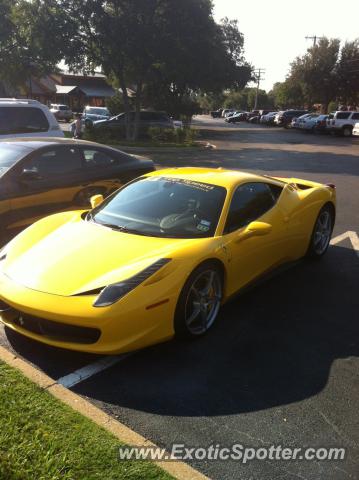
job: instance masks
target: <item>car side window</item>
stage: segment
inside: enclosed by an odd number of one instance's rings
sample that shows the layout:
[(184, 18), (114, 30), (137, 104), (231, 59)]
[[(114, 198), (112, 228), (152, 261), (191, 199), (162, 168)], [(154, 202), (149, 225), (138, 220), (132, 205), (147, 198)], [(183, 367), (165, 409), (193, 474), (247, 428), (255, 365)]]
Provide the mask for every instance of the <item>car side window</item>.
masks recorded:
[(18, 134), (42, 132), (47, 132), (49, 128), (49, 124), (45, 115), (41, 109), (33, 107), (0, 107), (0, 134)]
[(24, 168), (31, 170), (33, 170), (45, 178), (60, 175), (64, 175), (81, 171), (82, 165), (82, 161), (81, 156), (77, 148), (67, 147), (61, 147), (57, 148), (54, 148), (38, 154), (25, 164)]
[(118, 159), (110, 155), (106, 152), (100, 150), (94, 149), (84, 149), (83, 151), (85, 163), (85, 167), (102, 167), (100, 168), (107, 167), (111, 167), (119, 164)]
[(247, 225), (251, 222), (257, 219), (274, 206), (283, 188), (275, 185), (259, 182), (247, 183), (238, 187), (233, 196), (228, 215), (224, 233), (229, 233), (234, 231)]
[(355, 120), (357, 120), (358, 119), (359, 121), (359, 113), (355, 113), (352, 115), (352, 119)]
[(348, 119), (350, 115), (350, 112), (340, 112), (336, 114), (336, 118), (339, 119)]

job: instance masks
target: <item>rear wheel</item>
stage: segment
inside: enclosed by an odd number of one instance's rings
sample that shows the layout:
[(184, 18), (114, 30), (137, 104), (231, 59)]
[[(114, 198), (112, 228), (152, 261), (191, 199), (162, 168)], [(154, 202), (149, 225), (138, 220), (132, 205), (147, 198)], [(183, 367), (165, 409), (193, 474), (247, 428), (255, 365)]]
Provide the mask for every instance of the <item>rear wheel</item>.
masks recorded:
[(325, 205), (320, 211), (316, 220), (313, 231), (309, 248), (307, 254), (308, 257), (315, 258), (321, 258), (326, 252), (329, 246), (330, 241), (334, 225), (334, 215), (332, 207), (329, 205)]
[(223, 294), (223, 276), (220, 268), (214, 263), (207, 263), (200, 266), (194, 270), (186, 282), (179, 297), (176, 309), (174, 323), (175, 333), (178, 338), (194, 338), (205, 334), (214, 323), (219, 311)]
[(352, 134), (352, 127), (350, 126), (344, 126), (342, 132), (344, 137), (350, 137)]

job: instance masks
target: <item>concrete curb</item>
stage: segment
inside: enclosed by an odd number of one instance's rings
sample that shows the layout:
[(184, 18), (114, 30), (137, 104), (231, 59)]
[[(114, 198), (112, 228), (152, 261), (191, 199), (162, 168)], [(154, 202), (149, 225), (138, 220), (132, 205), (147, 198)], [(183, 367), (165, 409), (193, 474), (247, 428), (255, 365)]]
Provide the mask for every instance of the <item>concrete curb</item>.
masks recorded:
[(216, 145), (207, 142), (203, 142), (203, 144), (197, 147), (150, 147), (152, 146), (146, 147), (138, 147), (122, 145), (110, 145), (110, 147), (123, 151), (127, 152), (151, 154), (152, 153), (167, 153), (190, 152), (195, 152), (202, 151), (208, 149), (217, 149)]
[[(140, 446), (155, 446), (152, 442), (147, 439), (113, 418), (91, 403), (80, 396), (62, 386), (54, 380), (25, 361), (19, 358), (4, 347), (0, 346), (0, 360), (12, 367), (21, 371), (23, 375), (44, 390), (48, 391), (52, 395), (73, 409), (89, 419), (112, 434), (121, 442), (129, 445)], [(178, 480), (210, 480), (206, 476), (197, 471), (184, 462), (178, 461), (170, 461), (160, 462), (156, 461), (155, 464)]]

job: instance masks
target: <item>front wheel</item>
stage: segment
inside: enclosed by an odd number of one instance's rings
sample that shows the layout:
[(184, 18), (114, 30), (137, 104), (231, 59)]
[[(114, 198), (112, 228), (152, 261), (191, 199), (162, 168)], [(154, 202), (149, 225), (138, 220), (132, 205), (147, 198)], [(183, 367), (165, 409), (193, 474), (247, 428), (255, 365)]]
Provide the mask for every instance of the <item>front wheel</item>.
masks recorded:
[(316, 220), (313, 231), (310, 244), (308, 249), (307, 256), (311, 258), (321, 258), (326, 252), (329, 246), (330, 241), (334, 225), (334, 216), (332, 208), (328, 205), (325, 205), (320, 211)]
[(175, 313), (174, 326), (176, 336), (180, 338), (194, 338), (205, 334), (214, 323), (219, 311), (223, 295), (223, 276), (221, 271), (216, 264), (207, 263), (200, 266), (194, 270), (187, 280), (183, 288), (179, 297)]

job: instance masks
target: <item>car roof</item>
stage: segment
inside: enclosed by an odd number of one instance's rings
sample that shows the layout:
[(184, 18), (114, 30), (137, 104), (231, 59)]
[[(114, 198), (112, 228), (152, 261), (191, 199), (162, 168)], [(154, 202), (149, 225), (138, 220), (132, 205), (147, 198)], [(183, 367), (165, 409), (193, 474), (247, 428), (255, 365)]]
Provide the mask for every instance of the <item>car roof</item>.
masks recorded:
[[(272, 180), (262, 176), (241, 171), (218, 168), (184, 167), (173, 168), (158, 170), (147, 174), (146, 177), (159, 176), (163, 176), (167, 177), (185, 179), (197, 182), (220, 186), (230, 189), (236, 187), (238, 184), (250, 181), (259, 181), (272, 182)], [(280, 181), (273, 180), (273, 183), (281, 184)]]

